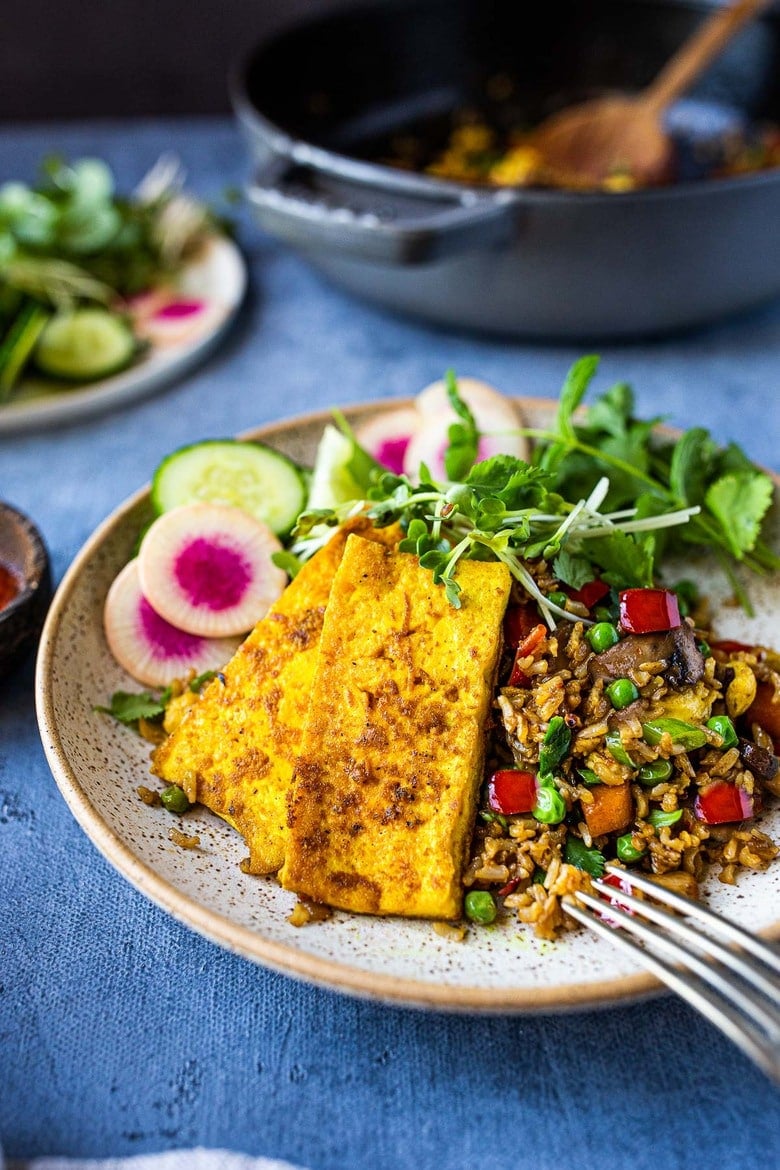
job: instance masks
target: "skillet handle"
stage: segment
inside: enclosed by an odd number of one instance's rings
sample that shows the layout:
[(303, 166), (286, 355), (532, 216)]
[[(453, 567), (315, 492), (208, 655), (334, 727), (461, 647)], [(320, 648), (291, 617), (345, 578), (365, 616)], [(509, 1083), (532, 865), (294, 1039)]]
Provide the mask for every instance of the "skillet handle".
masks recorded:
[(334, 253), (351, 258), (392, 265), (418, 265), (472, 250), (506, 244), (512, 237), (515, 218), (514, 195), (508, 190), (479, 194), (470, 189), (410, 190), (401, 181), (377, 188), (375, 173), (363, 179), (330, 174), (315, 167), (274, 156), (257, 171), (245, 192), (260, 225), (272, 235), (303, 250)]

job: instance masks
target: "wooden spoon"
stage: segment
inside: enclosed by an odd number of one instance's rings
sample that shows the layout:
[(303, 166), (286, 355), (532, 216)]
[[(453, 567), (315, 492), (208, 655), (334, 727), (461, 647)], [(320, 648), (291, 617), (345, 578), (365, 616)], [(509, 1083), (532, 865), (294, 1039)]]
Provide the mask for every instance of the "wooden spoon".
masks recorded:
[(633, 97), (614, 96), (583, 103), (553, 115), (533, 131), (528, 141), (541, 154), (544, 176), (555, 185), (579, 188), (599, 188), (615, 172), (627, 172), (637, 186), (654, 185), (668, 177), (672, 161), (672, 145), (663, 128), (661, 116), (666, 108), (686, 91), (704, 70), (724, 49), (739, 30), (769, 4), (770, 0), (738, 0), (733, 5), (715, 11), (671, 59), (647, 88)]

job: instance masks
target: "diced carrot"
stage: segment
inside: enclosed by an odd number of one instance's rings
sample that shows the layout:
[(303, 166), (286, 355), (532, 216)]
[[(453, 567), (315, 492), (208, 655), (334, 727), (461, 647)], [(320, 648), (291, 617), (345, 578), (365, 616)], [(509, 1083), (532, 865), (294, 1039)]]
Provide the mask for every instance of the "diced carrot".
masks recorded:
[(774, 688), (770, 682), (758, 682), (756, 696), (751, 705), (744, 714), (744, 718), (749, 727), (753, 723), (757, 724), (776, 742), (780, 741), (780, 702), (773, 702)]
[(598, 785), (590, 789), (593, 802), (582, 806), (586, 823), (593, 837), (624, 830), (631, 824), (633, 817), (633, 804), (629, 782), (618, 785)]

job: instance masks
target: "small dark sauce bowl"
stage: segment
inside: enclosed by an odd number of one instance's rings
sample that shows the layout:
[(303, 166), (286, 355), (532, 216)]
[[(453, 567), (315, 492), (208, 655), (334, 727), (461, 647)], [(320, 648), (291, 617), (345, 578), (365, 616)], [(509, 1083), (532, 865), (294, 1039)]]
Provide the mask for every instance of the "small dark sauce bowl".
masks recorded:
[(0, 565), (11, 572), (19, 586), (18, 592), (0, 611), (0, 684), (37, 644), (52, 593), (49, 555), (39, 531), (26, 516), (8, 504), (0, 502)]

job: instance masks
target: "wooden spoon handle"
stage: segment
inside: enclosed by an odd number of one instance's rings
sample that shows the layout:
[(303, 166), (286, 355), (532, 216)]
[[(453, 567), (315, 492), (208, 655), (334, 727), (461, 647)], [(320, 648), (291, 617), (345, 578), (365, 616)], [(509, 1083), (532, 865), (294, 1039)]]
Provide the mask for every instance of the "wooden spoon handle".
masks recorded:
[(641, 97), (642, 104), (658, 114), (685, 91), (723, 50), (740, 29), (763, 9), (769, 6), (770, 0), (739, 0), (726, 7), (719, 8), (706, 19), (701, 26), (663, 68)]

